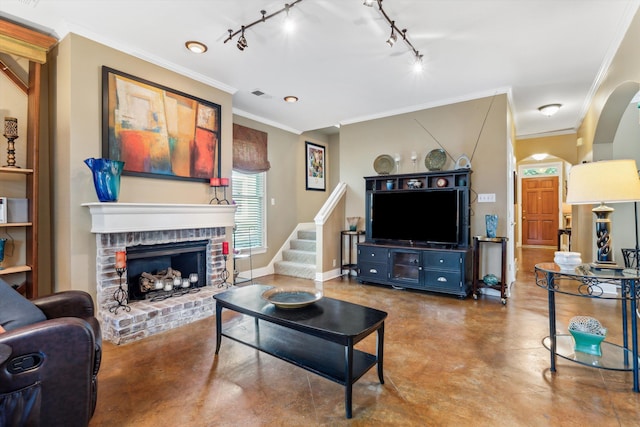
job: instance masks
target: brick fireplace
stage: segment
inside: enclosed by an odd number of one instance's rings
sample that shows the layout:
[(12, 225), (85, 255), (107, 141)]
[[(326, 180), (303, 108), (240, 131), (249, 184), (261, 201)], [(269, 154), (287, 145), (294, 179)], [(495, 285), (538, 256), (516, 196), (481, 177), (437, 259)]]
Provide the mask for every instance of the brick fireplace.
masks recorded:
[[(96, 234), (96, 296), (97, 316), (100, 321), (104, 340), (119, 344), (130, 342), (211, 316), (215, 314), (213, 295), (226, 289), (221, 283), (220, 276), (225, 267), (221, 247), (226, 238), (226, 227), (234, 226), (235, 206), (220, 205), (135, 204), (131, 203), (90, 203), (83, 205), (90, 209), (92, 220), (92, 232)], [(133, 247), (176, 244), (180, 245), (186, 242), (205, 242), (206, 273), (197, 291), (186, 293), (159, 301), (137, 300), (129, 302), (130, 312), (121, 308), (114, 312), (115, 306), (114, 294), (120, 284), (115, 269), (115, 253)], [(122, 282), (126, 282), (125, 274)], [(127, 289), (126, 283), (122, 286)]]

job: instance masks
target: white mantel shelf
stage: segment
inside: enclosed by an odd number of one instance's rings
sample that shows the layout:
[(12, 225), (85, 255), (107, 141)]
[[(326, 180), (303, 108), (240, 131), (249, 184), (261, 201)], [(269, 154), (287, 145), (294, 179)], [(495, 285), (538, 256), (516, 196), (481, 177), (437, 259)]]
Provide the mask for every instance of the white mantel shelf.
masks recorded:
[(182, 204), (123, 203), (108, 203), (95, 202), (81, 204), (89, 208), (92, 220), (91, 233), (109, 233), (168, 230), (200, 228), (231, 227), (235, 226), (235, 219), (236, 205)]

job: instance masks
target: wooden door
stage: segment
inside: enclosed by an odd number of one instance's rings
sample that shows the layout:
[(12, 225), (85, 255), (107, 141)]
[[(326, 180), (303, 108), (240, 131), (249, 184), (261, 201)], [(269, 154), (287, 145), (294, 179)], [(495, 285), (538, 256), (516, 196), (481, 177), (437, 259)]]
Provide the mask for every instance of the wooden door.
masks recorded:
[(534, 245), (557, 246), (558, 220), (558, 176), (548, 176), (550, 177), (530, 178), (522, 179), (522, 237), (523, 245)]

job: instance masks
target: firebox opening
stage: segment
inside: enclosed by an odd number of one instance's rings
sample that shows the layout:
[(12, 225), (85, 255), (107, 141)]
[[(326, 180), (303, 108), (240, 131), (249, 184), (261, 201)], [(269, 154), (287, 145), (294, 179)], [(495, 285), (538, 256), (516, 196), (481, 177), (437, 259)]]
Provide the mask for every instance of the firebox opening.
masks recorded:
[(155, 297), (156, 291), (143, 291), (140, 284), (142, 274), (147, 273), (155, 275), (164, 270), (172, 269), (180, 271), (183, 278), (189, 278), (190, 274), (197, 273), (198, 281), (190, 286), (200, 287), (205, 286), (207, 276), (206, 259), (208, 240), (192, 241), (151, 245), (143, 245), (127, 247), (127, 280), (130, 300), (142, 300)]

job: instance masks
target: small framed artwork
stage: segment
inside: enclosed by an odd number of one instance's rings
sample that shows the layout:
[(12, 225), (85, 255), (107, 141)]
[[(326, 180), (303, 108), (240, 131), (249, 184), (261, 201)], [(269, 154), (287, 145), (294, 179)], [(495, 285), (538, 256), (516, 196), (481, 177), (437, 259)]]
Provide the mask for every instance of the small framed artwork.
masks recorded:
[(102, 70), (102, 139), (103, 157), (125, 162), (123, 175), (143, 176), (147, 177), (208, 182), (211, 178), (220, 177), (221, 121), (221, 109), (219, 105), (104, 66)]
[(326, 170), (325, 168), (326, 164), (325, 147), (310, 142), (306, 142), (305, 150), (306, 156), (306, 190), (326, 191)]

